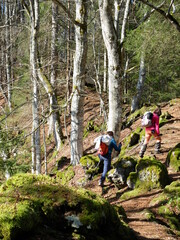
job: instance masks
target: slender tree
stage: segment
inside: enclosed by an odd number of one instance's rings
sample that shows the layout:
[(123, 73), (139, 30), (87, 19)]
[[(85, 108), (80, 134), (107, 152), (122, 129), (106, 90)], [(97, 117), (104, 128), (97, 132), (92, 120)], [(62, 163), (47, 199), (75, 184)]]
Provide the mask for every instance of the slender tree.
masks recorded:
[(99, 0), (100, 19), (101, 21), (102, 33), (108, 56), (108, 72), (109, 94), (109, 109), (108, 124), (108, 128), (113, 130), (115, 133), (115, 138), (118, 139), (119, 137), (120, 130), (121, 124), (121, 97), (122, 99), (121, 92), (121, 80), (120, 57), (120, 51), (119, 47), (118, 40), (114, 26), (114, 21), (112, 13), (112, 7), (109, 0)]
[(30, 18), (30, 27), (31, 25), (30, 32), (30, 66), (31, 80), (33, 84), (33, 90), (32, 111), (33, 119), (32, 126), (32, 173), (40, 174), (41, 172), (41, 149), (40, 140), (39, 111), (39, 107), (38, 80), (37, 65), (38, 67), (37, 48), (37, 38), (39, 27), (39, 1), (37, 0), (33, 0), (35, 1), (29, 1), (28, 4), (24, 0), (23, 3), (24, 5)]
[(144, 56), (144, 52), (141, 53), (140, 67), (139, 72), (139, 76), (136, 88), (137, 91), (135, 96), (133, 98), (131, 105), (131, 112), (133, 112), (138, 109), (139, 109), (140, 105), (141, 98), (143, 89), (143, 87), (145, 79), (145, 67)]
[(71, 104), (71, 164), (74, 165), (78, 164), (80, 159), (83, 154), (83, 132), (84, 110), (84, 95), (83, 90), (84, 92), (85, 78), (85, 73), (87, 53), (87, 17), (88, 1), (84, 0), (76, 0), (76, 19), (79, 23), (79, 25), (75, 25), (75, 32), (76, 46), (74, 60), (73, 84), (73, 90), (74, 92)]
[[(52, 25), (51, 44), (51, 78), (49, 88), (45, 87), (46, 90), (49, 95), (50, 107), (50, 112), (51, 112), (49, 124), (49, 133), (53, 132), (56, 144), (57, 151), (58, 149), (59, 151), (63, 137), (63, 136), (60, 119), (59, 108), (57, 100), (56, 92), (56, 88), (57, 64), (57, 49), (56, 45), (57, 37), (57, 19), (58, 9), (56, 3), (52, 2)], [(40, 79), (45, 80), (45, 77), (42, 77), (42, 73), (41, 71)], [(44, 84), (43, 82), (44, 87), (46, 82), (47, 84), (47, 78)]]

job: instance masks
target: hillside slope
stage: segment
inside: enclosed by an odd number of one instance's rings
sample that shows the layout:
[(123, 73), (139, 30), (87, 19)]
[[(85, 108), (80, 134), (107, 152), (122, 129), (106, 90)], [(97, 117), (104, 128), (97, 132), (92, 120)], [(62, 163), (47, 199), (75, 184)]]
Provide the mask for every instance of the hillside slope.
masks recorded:
[[(176, 234), (177, 233), (171, 231), (167, 223), (158, 215), (156, 207), (149, 206), (152, 199), (160, 194), (163, 190), (154, 190), (140, 196), (129, 199), (125, 201), (120, 200), (121, 194), (129, 190), (127, 186), (122, 186), (121, 190), (117, 190), (117, 188), (112, 184), (106, 181), (103, 196), (103, 197), (107, 199), (110, 203), (115, 205), (117, 204), (123, 206), (126, 212), (129, 226), (134, 230), (137, 234), (138, 239), (160, 239), (171, 240), (180, 239)], [(156, 155), (157, 160), (162, 162), (164, 165), (169, 150), (173, 148), (177, 143), (180, 143), (180, 99), (176, 99), (166, 104), (165, 103), (161, 105), (162, 109), (162, 113), (167, 112), (173, 117), (165, 123), (160, 129), (162, 136), (162, 143), (161, 154)], [(89, 120), (94, 120), (95, 124), (102, 122), (102, 118), (97, 115), (99, 111), (98, 108), (98, 97), (96, 98), (91, 96), (86, 99), (85, 108), (85, 126)], [(90, 154), (94, 153), (94, 138), (100, 134), (93, 131), (88, 134), (88, 135), (84, 140), (84, 149), (86, 154)], [(96, 177), (87, 183), (85, 187), (102, 196), (102, 189), (98, 186), (98, 182), (100, 175)], [(121, 131), (121, 136), (119, 140), (123, 143), (123, 140), (135, 129), (140, 125), (140, 117), (130, 127), (125, 129)], [(84, 174), (84, 170), (79, 166), (74, 167), (75, 177), (71, 180), (69, 184), (78, 187), (77, 180), (81, 178)], [(147, 221), (144, 211), (149, 209), (153, 210), (153, 212), (157, 214), (155, 219), (159, 220), (155, 222), (151, 221)], [(67, 143), (63, 148), (59, 156), (63, 156), (67, 157), (67, 161), (64, 165), (69, 165), (70, 149)], [(154, 146), (155, 140), (151, 139), (147, 150), (145, 155), (150, 156), (154, 156)], [(180, 179), (180, 172), (174, 173), (172, 169), (168, 168), (168, 173), (172, 181)], [(128, 155), (138, 157), (140, 146), (136, 146), (128, 152)]]

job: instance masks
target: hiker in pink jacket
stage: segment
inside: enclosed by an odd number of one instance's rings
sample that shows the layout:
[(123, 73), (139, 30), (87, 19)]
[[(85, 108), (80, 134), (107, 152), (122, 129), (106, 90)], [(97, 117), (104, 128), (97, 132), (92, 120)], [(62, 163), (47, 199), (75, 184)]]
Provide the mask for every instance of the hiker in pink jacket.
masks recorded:
[(147, 145), (149, 141), (152, 136), (156, 139), (155, 149), (155, 153), (160, 153), (161, 141), (161, 139), (159, 129), (159, 117), (161, 114), (161, 110), (162, 109), (158, 108), (153, 112), (152, 122), (152, 126), (148, 127), (145, 128), (145, 140), (143, 144), (139, 153), (139, 155), (141, 158), (143, 157), (145, 152), (147, 148)]

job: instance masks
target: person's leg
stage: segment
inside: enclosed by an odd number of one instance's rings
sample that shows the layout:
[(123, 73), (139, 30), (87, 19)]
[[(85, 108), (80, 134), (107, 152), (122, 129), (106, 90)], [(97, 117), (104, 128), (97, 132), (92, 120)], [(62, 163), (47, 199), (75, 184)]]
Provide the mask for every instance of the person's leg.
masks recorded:
[(155, 133), (153, 136), (154, 136), (156, 140), (155, 147), (155, 152), (156, 154), (160, 153), (161, 143), (161, 137)]
[(145, 133), (145, 140), (140, 150), (139, 155), (142, 159), (147, 148), (147, 145), (152, 135), (151, 131), (150, 130), (146, 130)]
[(110, 165), (109, 161), (110, 162), (108, 159), (102, 156), (103, 160), (104, 158), (104, 163), (103, 172), (101, 176), (101, 178), (99, 182), (99, 185), (102, 186), (103, 186), (105, 180), (106, 174), (110, 168), (109, 165)]

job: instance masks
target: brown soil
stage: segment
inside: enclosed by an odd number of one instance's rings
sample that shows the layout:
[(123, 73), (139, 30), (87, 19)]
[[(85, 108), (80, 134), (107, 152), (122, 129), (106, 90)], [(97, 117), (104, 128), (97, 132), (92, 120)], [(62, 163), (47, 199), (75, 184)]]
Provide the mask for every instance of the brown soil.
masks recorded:
[[(153, 190), (137, 197), (135, 197), (125, 201), (120, 200), (121, 194), (129, 190), (127, 186), (122, 186), (121, 190), (117, 192), (117, 188), (112, 184), (108, 182), (105, 183), (104, 191), (102, 194), (102, 188), (97, 185), (100, 175), (87, 183), (84, 187), (102, 196), (109, 201), (112, 205), (122, 205), (127, 215), (127, 220), (129, 225), (137, 234), (137, 239), (142, 239), (171, 240), (180, 239), (176, 234), (177, 233), (171, 231), (167, 223), (157, 215), (156, 207), (150, 205), (151, 200), (162, 192), (162, 190)], [(176, 99), (176, 104), (171, 105), (167, 104), (162, 105), (162, 113), (166, 112), (168, 111), (173, 117), (170, 121), (160, 128), (160, 131), (162, 135), (162, 153), (155, 156), (159, 162), (165, 163), (168, 152), (171, 149), (178, 143), (180, 143), (180, 99)], [(93, 95), (88, 96), (85, 101), (85, 125), (88, 121), (93, 120), (97, 123), (102, 122), (102, 117), (98, 117), (99, 109), (99, 101), (98, 96), (94, 96), (94, 92)], [(89, 134), (87, 138), (84, 141), (84, 147), (85, 153), (89, 154), (94, 152), (94, 145), (93, 141), (99, 134), (94, 132)], [(78, 187), (76, 183), (78, 179), (84, 177), (84, 170), (79, 166), (74, 167), (75, 172), (75, 176), (69, 184)], [(140, 126), (140, 118), (132, 126), (121, 131), (121, 136), (119, 140), (123, 141), (126, 136), (130, 134), (130, 132), (138, 126)], [(149, 209), (155, 213), (158, 220), (158, 222), (147, 221), (143, 212), (144, 209)], [(155, 142), (152, 138), (147, 148), (146, 155), (150, 156), (154, 155), (153, 151)], [(60, 155), (65, 156), (69, 159), (70, 155), (70, 148), (68, 142), (63, 148)], [(175, 173), (172, 169), (168, 168), (168, 172), (172, 180), (172, 181), (180, 179), (180, 173)], [(138, 157), (139, 149), (141, 147), (136, 147), (127, 154)], [(51, 163), (49, 167), (50, 167), (55, 163)], [(68, 125), (68, 132), (70, 127)], [(69, 164), (69, 160), (68, 162), (65, 164)]]

